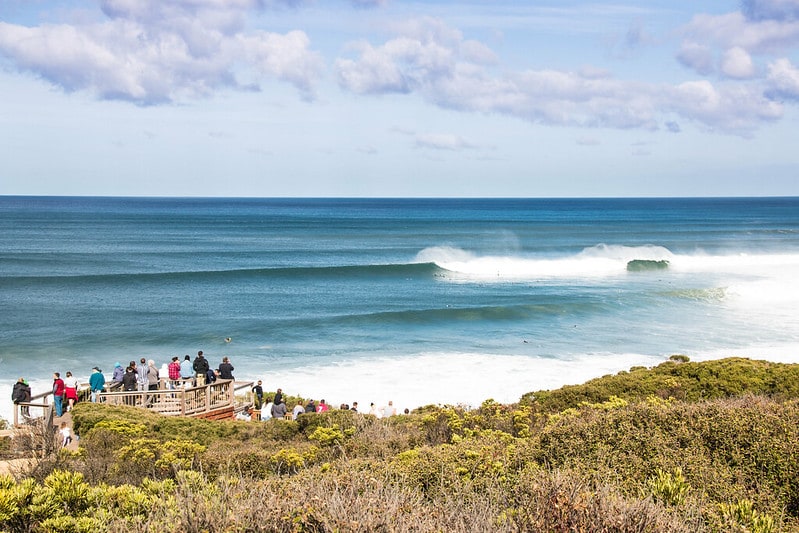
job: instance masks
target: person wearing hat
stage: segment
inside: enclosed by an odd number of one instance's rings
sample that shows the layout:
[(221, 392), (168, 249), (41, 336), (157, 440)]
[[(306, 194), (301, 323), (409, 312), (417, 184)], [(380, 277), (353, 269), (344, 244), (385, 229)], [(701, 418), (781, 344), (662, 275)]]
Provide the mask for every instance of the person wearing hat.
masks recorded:
[(97, 402), (97, 395), (104, 390), (105, 384), (105, 380), (104, 376), (99, 368), (95, 366), (91, 375), (89, 379), (89, 384), (91, 391), (91, 402)]

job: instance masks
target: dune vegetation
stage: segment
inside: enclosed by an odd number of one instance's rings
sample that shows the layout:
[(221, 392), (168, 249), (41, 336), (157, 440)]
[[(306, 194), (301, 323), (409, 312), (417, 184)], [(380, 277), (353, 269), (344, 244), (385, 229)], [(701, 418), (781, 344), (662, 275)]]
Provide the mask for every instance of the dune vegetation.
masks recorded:
[(579, 385), (526, 394), (517, 404), (507, 405), (488, 400), (475, 410), (454, 406), (426, 406), (411, 413), (382, 419), (345, 411), (301, 415), (297, 421), (219, 422), (164, 417), (133, 408), (80, 404), (72, 412), (80, 445), (77, 453), (63, 450), (38, 459), (25, 472), (0, 477), (0, 530), (11, 532), (215, 532), (451, 531), (766, 532), (799, 530), (799, 366), (738, 358), (696, 363), (675, 355), (669, 361), (651, 369), (636, 368)]

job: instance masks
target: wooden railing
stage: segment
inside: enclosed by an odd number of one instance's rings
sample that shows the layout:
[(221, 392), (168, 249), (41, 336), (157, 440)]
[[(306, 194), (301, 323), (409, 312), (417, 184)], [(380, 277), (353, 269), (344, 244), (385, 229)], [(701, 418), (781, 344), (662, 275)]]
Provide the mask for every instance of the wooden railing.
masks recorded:
[[(250, 399), (253, 382), (245, 382), (229, 380), (218, 380), (214, 383), (197, 386), (186, 384), (179, 385), (162, 379), (161, 389), (142, 391), (105, 391), (97, 394), (97, 402), (112, 405), (125, 405), (148, 409), (167, 416), (199, 416), (219, 410), (245, 406)], [(34, 419), (53, 416), (53, 407), (49, 402), (52, 391), (32, 397), (31, 402), (20, 403), (14, 408), (14, 425)], [(245, 390), (244, 401), (237, 402), (236, 392)], [(23, 416), (21, 411), (27, 407), (28, 417)], [(163, 387), (175, 386), (175, 388), (163, 388)], [(63, 408), (66, 412), (66, 403)]]
[(30, 402), (22, 402), (14, 406), (13, 426), (20, 426), (20, 423), (27, 423), (33, 420), (44, 419), (48, 419), (51, 421), (53, 416), (52, 409), (53, 406), (48, 404), (49, 397), (52, 396), (52, 392), (47, 392), (32, 397)]

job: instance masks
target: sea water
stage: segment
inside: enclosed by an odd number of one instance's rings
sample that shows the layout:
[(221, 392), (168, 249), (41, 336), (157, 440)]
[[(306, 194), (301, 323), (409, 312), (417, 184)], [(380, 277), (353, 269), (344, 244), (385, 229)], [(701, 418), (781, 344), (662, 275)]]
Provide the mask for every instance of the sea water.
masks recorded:
[(477, 405), (487, 398), (513, 403), (525, 392), (559, 387), (638, 366), (655, 366), (677, 352), (699, 361), (732, 355), (799, 363), (799, 198), (657, 199), (253, 199), (0, 197), (0, 396), (0, 416), (11, 418), (10, 388), (19, 376), (30, 380), (34, 394), (49, 390), (53, 372), (71, 372), (86, 382), (93, 366), (101, 367), (109, 379), (114, 363), (147, 357), (161, 364), (202, 349), (214, 367), (224, 355), (231, 358), (237, 380), (263, 380), (265, 387), (339, 404), (357, 401), (362, 409), (392, 400), (401, 410), (431, 403)]

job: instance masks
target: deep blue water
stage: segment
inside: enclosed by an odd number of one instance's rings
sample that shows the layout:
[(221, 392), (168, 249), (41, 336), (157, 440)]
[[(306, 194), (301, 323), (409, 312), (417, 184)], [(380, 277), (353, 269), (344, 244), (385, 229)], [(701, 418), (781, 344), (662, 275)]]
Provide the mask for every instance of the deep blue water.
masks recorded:
[[(492, 396), (511, 402), (521, 392), (580, 380), (606, 370), (659, 361), (677, 351), (699, 358), (744, 354), (783, 360), (799, 353), (799, 325), (794, 310), (799, 302), (799, 198), (663, 199), (259, 199), (0, 197), (0, 380), (8, 386), (20, 375), (45, 382), (54, 370), (86, 376), (96, 363), (110, 371), (114, 361), (144, 356), (158, 361), (203, 349), (214, 361), (230, 355), (240, 376), (278, 380), (288, 390), (307, 394), (388, 394), (410, 405), (431, 401), (471, 401)], [(630, 273), (625, 266), (630, 259), (668, 260), (666, 269)]]

